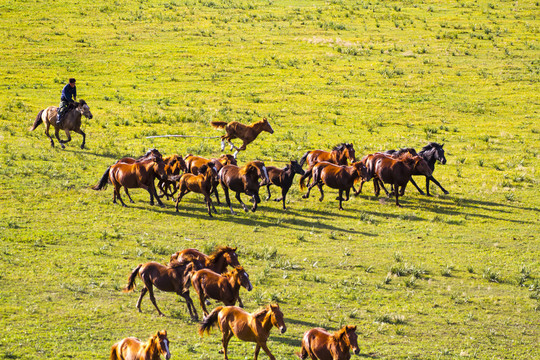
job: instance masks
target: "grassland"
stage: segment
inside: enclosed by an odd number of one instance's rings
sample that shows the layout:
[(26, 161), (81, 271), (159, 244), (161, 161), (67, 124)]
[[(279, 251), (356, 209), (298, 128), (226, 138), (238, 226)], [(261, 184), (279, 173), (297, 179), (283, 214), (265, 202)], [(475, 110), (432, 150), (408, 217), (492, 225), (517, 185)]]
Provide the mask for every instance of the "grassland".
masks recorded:
[[(111, 344), (127, 335), (145, 339), (158, 329), (167, 328), (174, 359), (220, 359), (218, 334), (200, 339), (184, 305), (173, 294), (157, 293), (157, 302), (168, 316), (161, 319), (146, 298), (141, 315), (134, 309), (138, 294), (120, 292), (133, 266), (151, 260), (165, 262), (173, 251), (190, 246), (209, 252), (216, 244), (238, 245), (240, 260), (251, 275), (255, 290), (242, 294), (249, 312), (271, 301), (279, 302), (288, 322), (287, 334), (272, 333), (269, 346), (278, 359), (293, 359), (304, 331), (319, 326), (334, 330), (347, 323), (357, 324), (362, 357), (386, 359), (539, 359), (540, 262), (539, 219), (540, 112), (539, 5), (536, 1), (274, 1), (88, 1), (64, 2), (4, 0), (0, 6), (0, 151), (0, 359), (106, 359)], [(279, 166), (313, 148), (329, 148), (342, 141), (353, 142), (358, 156), (380, 150), (408, 146), (420, 148), (429, 141), (445, 143), (447, 165), (437, 165), (435, 175), (451, 195), (433, 189), (434, 197), (420, 196), (411, 186), (402, 201), (404, 208), (396, 208), (391, 200), (373, 197), (368, 183), (363, 194), (344, 204), (345, 211), (338, 211), (334, 192), (328, 189), (325, 201), (303, 200), (296, 184), (289, 194), (289, 211), (282, 211), (280, 203), (264, 202), (257, 212), (232, 216), (224, 206), (214, 220), (208, 218), (200, 196), (187, 195), (177, 215), (170, 200), (164, 208), (150, 206), (145, 191), (131, 191), (136, 203), (126, 209), (112, 204), (112, 189), (97, 193), (89, 188), (117, 158), (140, 155), (153, 146), (165, 153), (219, 155), (219, 139), (147, 139), (153, 134), (220, 135), (208, 125), (211, 120), (251, 122), (263, 117), (270, 119), (276, 133), (264, 133), (239, 156), (240, 162), (257, 159)], [(80, 150), (81, 138), (76, 134), (66, 150), (50, 147), (41, 127), (29, 134), (28, 129), (39, 110), (58, 103), (61, 89), (69, 77), (76, 77), (79, 97), (88, 101), (95, 119), (84, 120), (88, 149)], [(232, 340), (230, 359), (251, 359), (254, 346)]]

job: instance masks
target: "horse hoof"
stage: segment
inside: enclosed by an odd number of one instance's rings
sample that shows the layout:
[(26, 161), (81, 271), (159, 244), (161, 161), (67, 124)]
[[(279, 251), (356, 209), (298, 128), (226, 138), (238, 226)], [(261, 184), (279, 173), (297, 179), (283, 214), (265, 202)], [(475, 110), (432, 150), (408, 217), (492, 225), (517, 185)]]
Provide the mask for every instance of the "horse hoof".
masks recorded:
[(307, 199), (309, 197), (305, 195), (302, 196), (303, 199)]
[(448, 191), (444, 191), (444, 194), (447, 195), (450, 193)]
[(82, 146), (79, 148), (84, 149), (84, 145), (80, 145)]
[(223, 349), (221, 349), (217, 352), (220, 354), (223, 354), (224, 353)]

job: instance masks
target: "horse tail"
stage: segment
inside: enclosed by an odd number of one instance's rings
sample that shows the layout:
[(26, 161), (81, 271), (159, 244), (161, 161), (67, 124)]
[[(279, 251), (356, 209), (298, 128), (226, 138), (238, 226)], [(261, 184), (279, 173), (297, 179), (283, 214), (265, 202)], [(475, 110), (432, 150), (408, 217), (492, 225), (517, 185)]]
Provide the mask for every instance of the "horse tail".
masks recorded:
[(305, 163), (310, 152), (311, 151), (307, 151), (302, 157), (299, 161), (299, 165), (301, 166)]
[(117, 353), (118, 343), (116, 343), (112, 346), (110, 354), (110, 360), (119, 360)]
[(33, 131), (34, 130), (43, 122), (42, 117), (42, 115), (45, 110), (44, 109), (40, 111), (37, 116), (32, 127), (29, 128), (29, 131)]
[(211, 124), (214, 128), (221, 129), (225, 128), (228, 123), (223, 121), (211, 121)]
[(304, 183), (306, 178), (308, 178), (312, 176), (312, 169), (308, 169), (305, 173), (305, 174), (301, 176), (300, 181), (300, 186), (301, 190), (304, 190), (306, 187)]
[(100, 190), (105, 189), (108, 183), (109, 179), (110, 166), (109, 166), (103, 175), (100, 180), (96, 185), (91, 188), (95, 190)]
[(204, 318), (198, 331), (200, 336), (202, 336), (205, 332), (209, 334), (210, 330), (216, 323), (220, 312), (223, 308), (223, 306), (218, 306), (207, 316)]
[(143, 264), (139, 264), (132, 272), (129, 277), (128, 281), (128, 285), (121, 291), (126, 292), (130, 292), (134, 290), (135, 286), (135, 280), (139, 272), (139, 271)]

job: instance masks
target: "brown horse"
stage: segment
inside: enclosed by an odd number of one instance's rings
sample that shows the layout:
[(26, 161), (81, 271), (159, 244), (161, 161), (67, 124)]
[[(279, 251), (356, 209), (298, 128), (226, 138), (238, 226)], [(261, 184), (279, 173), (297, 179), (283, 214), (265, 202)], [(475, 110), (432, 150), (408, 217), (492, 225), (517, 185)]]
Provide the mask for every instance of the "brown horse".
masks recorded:
[(321, 328), (315, 328), (308, 331), (304, 334), (302, 341), (302, 347), (300, 357), (302, 359), (307, 359), (308, 357), (313, 360), (348, 360), (351, 358), (350, 349), (358, 356), (360, 350), (357, 343), (356, 326), (347, 325), (338, 331), (332, 334)]
[(190, 273), (191, 283), (198, 295), (199, 299), (204, 315), (209, 315), (204, 301), (210, 298), (223, 302), (227, 306), (235, 305), (239, 298), (240, 287), (243, 286), (247, 291), (251, 291), (253, 288), (248, 275), (242, 266), (237, 266), (227, 273), (221, 275), (208, 269), (203, 269)]
[(179, 251), (171, 255), (170, 262), (178, 261), (181, 262), (186, 260), (192, 257), (201, 262), (203, 267), (211, 270), (217, 273), (221, 274), (225, 272), (228, 266), (235, 267), (240, 265), (236, 252), (237, 248), (233, 248), (228, 246), (219, 246), (211, 255), (207, 255), (195, 249), (190, 248)]
[(389, 194), (384, 185), (384, 183), (393, 184), (396, 201), (396, 205), (401, 207), (398, 200), (398, 197), (403, 195), (407, 184), (410, 180), (412, 175), (419, 172), (427, 177), (432, 177), (432, 171), (425, 160), (419, 156), (413, 156), (409, 154), (406, 154), (399, 159), (395, 159), (388, 157), (381, 157), (374, 162), (374, 181), (375, 195), (379, 196), (381, 186), (387, 194)]
[(223, 167), (218, 174), (220, 183), (224, 191), (227, 204), (230, 208), (232, 215), (237, 214), (233, 211), (229, 196), (229, 189), (236, 192), (236, 198), (241, 204), (246, 213), (248, 210), (247, 206), (243, 203), (239, 194), (244, 193), (253, 198), (253, 203), (252, 212), (256, 211), (258, 203), (260, 203), (259, 190), (260, 186), (258, 181), (260, 177), (269, 183), (268, 173), (265, 166), (262, 161), (252, 161), (241, 167), (229, 164)]
[(186, 164), (184, 160), (180, 155), (174, 154), (175, 155), (170, 155), (163, 158), (165, 165), (165, 171), (167, 176), (164, 178), (160, 178), (157, 185), (161, 192), (160, 198), (164, 196), (168, 199), (173, 197), (173, 195), (178, 191), (177, 182), (170, 180), (170, 177), (180, 175), (180, 172), (185, 172), (187, 169)]
[[(201, 166), (211, 163), (213, 164), (217, 172), (224, 166), (230, 164), (237, 165), (237, 161), (232, 155), (228, 154), (224, 154), (217, 158), (209, 159), (189, 154), (184, 158), (187, 167), (187, 171), (197, 176), (198, 170)], [(217, 187), (219, 183), (217, 173), (212, 182), (212, 188), (211, 192), (215, 195), (218, 206), (220, 203)]]
[(161, 359), (161, 355), (164, 355), (166, 360), (171, 359), (171, 354), (169, 350), (169, 342), (166, 331), (162, 330), (157, 332), (145, 343), (134, 337), (128, 337), (114, 344), (111, 349), (110, 356), (110, 360), (157, 360)]
[(200, 268), (200, 263), (193, 258), (189, 258), (188, 260), (180, 262), (175, 262), (171, 263), (166, 266), (156, 262), (148, 262), (144, 264), (139, 264), (131, 273), (128, 280), (128, 284), (123, 290), (123, 292), (131, 292), (135, 287), (135, 281), (138, 274), (144, 284), (137, 302), (136, 306), (139, 312), (141, 312), (141, 302), (146, 293), (149, 293), (150, 299), (160, 316), (165, 316), (158, 307), (154, 297), (153, 286), (162, 291), (169, 292), (174, 292), (185, 299), (190, 315), (193, 320), (198, 320), (197, 312), (189, 295), (189, 290), (184, 290), (186, 277), (192, 270)]
[[(259, 134), (263, 131), (267, 131), (272, 135), (274, 131), (266, 118), (250, 125), (245, 125), (235, 121), (228, 122), (216, 121), (212, 121), (211, 124), (214, 127), (219, 129), (224, 128), (227, 134), (221, 137), (221, 151), (223, 151), (225, 147), (225, 140), (227, 140), (231, 146), (231, 151), (233, 148), (237, 150), (234, 154), (234, 158), (236, 158), (239, 151), (245, 150), (247, 145), (256, 139)], [(239, 148), (234, 145), (231, 140), (237, 138), (241, 139), (243, 142), (242, 146)]]
[[(302, 198), (308, 198), (311, 190), (315, 185), (319, 188), (321, 195), (319, 201), (323, 201), (324, 195), (322, 188), (325, 185), (339, 190), (339, 195), (337, 199), (339, 200), (339, 209), (343, 211), (342, 201), (348, 201), (349, 199), (350, 190), (355, 182), (360, 179), (365, 179), (369, 180), (370, 176), (365, 165), (360, 162), (353, 163), (352, 166), (341, 166), (326, 162), (322, 162), (316, 164), (303, 175), (300, 181), (300, 187), (305, 190), (304, 179), (313, 174), (313, 181), (311, 185), (309, 185), (307, 193)], [(345, 192), (346, 198), (343, 198), (343, 192)]]
[[(93, 116), (88, 105), (84, 100), (81, 100), (75, 103), (65, 114), (63, 120), (59, 126), (56, 125), (57, 113), (58, 108), (54, 106), (50, 106), (45, 109), (40, 111), (37, 116), (32, 127), (28, 128), (31, 131), (35, 130), (42, 122), (46, 126), (45, 133), (49, 139), (52, 147), (54, 147), (54, 142), (49, 133), (50, 126), (53, 126), (55, 130), (55, 136), (64, 150), (65, 144), (72, 140), (71, 139), (70, 131), (73, 131), (83, 136), (83, 141), (81, 145), (81, 149), (84, 149), (86, 135), (81, 129), (81, 118), (83, 115), (90, 120)], [(59, 130), (64, 130), (68, 140), (61, 140), (59, 136)]]
[(292, 184), (295, 174), (304, 175), (304, 171), (297, 161), (293, 160), (282, 169), (275, 167), (268, 166), (267, 170), (269, 178), (269, 182), (264, 182), (260, 185), (267, 185), (268, 196), (265, 200), (269, 200), (271, 196), (270, 187), (271, 185), (275, 185), (281, 188), (282, 192), (282, 196), (274, 201), (282, 201), (283, 209), (286, 209), (285, 203), (285, 199), (288, 192)]
[(257, 360), (260, 349), (262, 348), (271, 360), (276, 360), (266, 345), (272, 325), (279, 329), (281, 334), (285, 333), (286, 327), (281, 310), (277, 304), (271, 304), (265, 308), (261, 309), (254, 313), (250, 314), (240, 308), (233, 306), (228, 306), (224, 307), (220, 306), (216, 308), (203, 320), (199, 329), (199, 333), (201, 336), (206, 332), (208, 333), (212, 326), (218, 325), (222, 333), (222, 350), (225, 360), (228, 360), (227, 351), (228, 344), (233, 335), (243, 341), (252, 342), (256, 343), (254, 359)]
[(142, 188), (148, 191), (150, 195), (150, 204), (153, 206), (155, 197), (159, 205), (163, 207), (163, 204), (157, 195), (154, 182), (155, 177), (160, 178), (166, 177), (165, 168), (165, 164), (162, 159), (151, 155), (150, 159), (136, 162), (131, 164), (119, 162), (107, 168), (99, 182), (92, 188), (95, 190), (101, 190), (106, 188), (108, 181), (115, 187), (113, 195), (113, 203), (116, 203), (116, 197), (120, 200), (122, 206), (126, 207), (120, 195), (120, 188), (123, 187), (131, 203), (133, 203), (127, 188)]
[[(315, 150), (307, 151), (302, 157), (299, 162), (300, 166), (307, 162), (308, 170), (312, 168), (316, 163), (323, 162), (327, 162), (332, 163), (338, 165), (348, 165), (348, 159), (352, 163), (356, 161), (354, 147), (352, 143), (342, 143), (335, 146), (330, 152), (321, 150)], [(308, 185), (310, 184), (311, 178), (311, 174), (308, 178)]]
[(178, 181), (180, 192), (176, 201), (176, 205), (175, 208), (178, 213), (179, 203), (181, 200), (187, 193), (192, 192), (203, 194), (208, 210), (209, 217), (212, 217), (211, 211), (217, 212), (210, 197), (210, 193), (212, 189), (212, 182), (217, 173), (213, 166), (202, 165), (199, 169), (200, 174), (196, 175), (189, 173), (183, 174)]

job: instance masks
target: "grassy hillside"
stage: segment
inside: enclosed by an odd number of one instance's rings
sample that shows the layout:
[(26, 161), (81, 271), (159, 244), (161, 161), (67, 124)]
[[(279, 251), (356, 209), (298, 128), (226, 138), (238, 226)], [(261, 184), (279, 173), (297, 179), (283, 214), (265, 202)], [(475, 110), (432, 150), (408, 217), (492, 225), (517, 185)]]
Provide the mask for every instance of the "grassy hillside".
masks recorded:
[[(539, 187), (540, 119), (539, 3), (535, 1), (278, 1), (86, 1), (66, 2), (4, 0), (0, 7), (0, 171), (0, 359), (107, 359), (111, 344), (130, 335), (146, 340), (155, 330), (168, 329), (173, 359), (221, 359), (219, 331), (200, 339), (183, 301), (171, 293), (156, 292), (157, 303), (168, 317), (160, 318), (147, 297), (142, 302), (142, 315), (134, 309), (139, 293), (122, 294), (128, 275), (137, 264), (149, 261), (167, 262), (170, 254), (188, 246), (209, 252), (217, 245), (238, 246), (238, 256), (252, 278), (253, 292), (240, 291), (249, 312), (272, 301), (280, 303), (289, 330), (281, 336), (274, 328), (268, 345), (277, 359), (293, 359), (304, 332), (315, 326), (335, 331), (344, 324), (357, 324), (362, 357), (386, 359), (538, 358), (540, 294)], [(370, 183), (339, 212), (335, 191), (327, 188), (324, 202), (318, 202), (318, 192), (305, 201), (296, 183), (289, 193), (288, 211), (282, 211), (280, 203), (264, 202), (255, 213), (243, 213), (234, 199), (235, 217), (222, 205), (214, 219), (209, 219), (201, 196), (186, 195), (177, 214), (171, 201), (163, 208), (148, 205), (148, 194), (142, 190), (130, 191), (136, 203), (127, 208), (112, 204), (112, 188), (99, 192), (90, 189), (109, 166), (122, 156), (139, 156), (153, 146), (165, 154), (219, 156), (219, 139), (202, 139), (223, 134), (209, 126), (210, 120), (253, 122), (267, 116), (276, 133), (264, 133), (239, 156), (240, 164), (257, 158), (278, 167), (312, 149), (328, 149), (341, 142), (353, 142), (358, 158), (371, 152), (407, 146), (419, 149), (430, 141), (444, 143), (448, 164), (436, 166), (435, 176), (451, 194), (445, 195), (432, 184), (433, 197), (420, 196), (410, 185), (399, 209), (391, 199), (373, 197)], [(69, 77), (76, 77), (79, 98), (87, 101), (95, 118), (83, 120), (88, 148), (80, 150), (81, 137), (75, 134), (65, 150), (51, 148), (43, 127), (27, 132), (40, 109), (58, 104), (61, 90)], [(252, 358), (254, 345), (233, 340), (229, 348), (231, 360)], [(201, 138), (146, 138), (166, 134), (197, 135)]]

